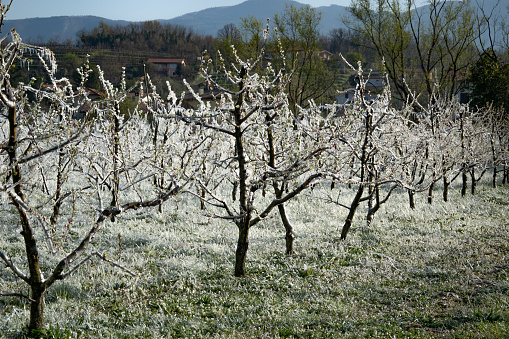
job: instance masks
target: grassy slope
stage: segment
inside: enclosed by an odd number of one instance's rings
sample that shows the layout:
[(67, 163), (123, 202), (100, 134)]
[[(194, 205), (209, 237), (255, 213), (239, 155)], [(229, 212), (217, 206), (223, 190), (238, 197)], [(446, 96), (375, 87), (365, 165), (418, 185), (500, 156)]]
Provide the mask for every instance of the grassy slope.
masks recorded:
[[(417, 196), (418, 210), (409, 210), (405, 193), (394, 196), (390, 204), (381, 209), (371, 227), (366, 228), (361, 209), (346, 242), (337, 241), (346, 211), (301, 196), (289, 205), (289, 213), (297, 233), (295, 257), (284, 256), (284, 234), (278, 218), (270, 218), (252, 230), (247, 266), (248, 278), (233, 278), (233, 266), (237, 227), (224, 221), (206, 218), (197, 213), (198, 203), (185, 197), (167, 204), (163, 214), (134, 214), (106, 227), (94, 246), (140, 274), (134, 279), (104, 263), (95, 262), (65, 281), (57, 283), (47, 296), (46, 319), (53, 333), (75, 337), (216, 337), (220, 338), (327, 337), (407, 337), (506, 338), (509, 334), (509, 187), (485, 188), (481, 186), (477, 195), (460, 198), (457, 186), (451, 192), (450, 202), (444, 204), (438, 197), (432, 207), (426, 204), (423, 196)], [(0, 298), (0, 337), (20, 337), (22, 327), (28, 319), (27, 303), (17, 298)], [(13, 279), (6, 268), (0, 270), (0, 290), (13, 291), (26, 290), (22, 283)], [(10, 236), (0, 238), (0, 247), (11, 255), (22, 250), (20, 241)], [(9, 228), (7, 211), (2, 210), (0, 233), (5, 235)], [(346, 189), (342, 190), (347, 198), (353, 193)]]

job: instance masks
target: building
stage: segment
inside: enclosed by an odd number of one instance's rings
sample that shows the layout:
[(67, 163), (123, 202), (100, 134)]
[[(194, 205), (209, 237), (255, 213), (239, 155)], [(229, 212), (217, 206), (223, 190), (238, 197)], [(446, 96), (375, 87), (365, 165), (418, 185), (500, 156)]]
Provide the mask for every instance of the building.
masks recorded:
[(163, 74), (170, 77), (176, 77), (179, 73), (181, 68), (186, 66), (185, 60), (181, 58), (151, 58), (147, 60), (148, 64), (154, 65), (155, 69), (158, 73)]

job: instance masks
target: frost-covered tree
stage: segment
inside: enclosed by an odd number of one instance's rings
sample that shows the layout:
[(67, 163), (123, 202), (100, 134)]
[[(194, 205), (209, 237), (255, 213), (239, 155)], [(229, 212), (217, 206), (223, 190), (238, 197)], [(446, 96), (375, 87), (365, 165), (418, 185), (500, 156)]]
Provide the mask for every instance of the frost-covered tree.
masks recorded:
[[(130, 113), (121, 110), (129, 92), (124, 81), (116, 88), (100, 74), (104, 97), (97, 101), (89, 101), (83, 86), (90, 74), (88, 63), (79, 69), (82, 77), (81, 85), (75, 92), (67, 79), (55, 79), (56, 63), (54, 54), (48, 49), (25, 44), (13, 29), (11, 43), (3, 37), (0, 53), (0, 99), (2, 113), (0, 117), (0, 169), (2, 208), (9, 212), (2, 215), (4, 221), (0, 229), (1, 236), (19, 239), (24, 245), (24, 254), (10, 247), (0, 249), (0, 258), (15, 279), (20, 279), (28, 285), (31, 295), (2, 290), (8, 285), (2, 285), (1, 295), (5, 297), (16, 295), (26, 298), (30, 303), (29, 331), (41, 329), (44, 324), (45, 294), (55, 282), (66, 278), (94, 257), (102, 259), (132, 275), (132, 272), (95, 251), (91, 243), (107, 220), (113, 221), (128, 210), (157, 206), (177, 193), (191, 181), (182, 172), (196, 162), (187, 160), (184, 165), (172, 166), (161, 164), (159, 156), (163, 153), (176, 164), (184, 146), (194, 143), (196, 138), (189, 133), (180, 133), (179, 126), (170, 130), (176, 136), (157, 143), (151, 141), (161, 137), (155, 136), (147, 113), (153, 110), (154, 95), (141, 94), (142, 99)], [(50, 83), (37, 88), (31, 83), (12, 86), (9, 75), (14, 63), (26, 64), (29, 53), (43, 65)], [(201, 159), (193, 154), (200, 148), (200, 144), (188, 149), (187, 159)], [(76, 118), (78, 107), (89, 107), (87, 115), (80, 119)], [(154, 175), (164, 178), (164, 184), (153, 186)]]
[(392, 106), (390, 87), (386, 85), (382, 93), (375, 95), (369, 94), (365, 88), (369, 79), (363, 77), (362, 69), (359, 64), (357, 79), (358, 83), (356, 92), (351, 104), (346, 107), (343, 113), (331, 116), (325, 123), (325, 137), (329, 139), (328, 155), (324, 169), (333, 182), (356, 187), (356, 193), (352, 201), (345, 203), (334, 197), (332, 193), (327, 194), (326, 201), (333, 202), (347, 209), (348, 213), (342, 230), (341, 239), (345, 239), (351, 226), (360, 203), (367, 203), (367, 211), (366, 219), (369, 224), (380, 207), (389, 200), (392, 193), (398, 188), (407, 189), (413, 206), (413, 193), (424, 190), (437, 179), (438, 173), (430, 163), (428, 153), (433, 151), (429, 142), (430, 135), (427, 130), (422, 128), (415, 118), (411, 120), (405, 117), (412, 117), (414, 103), (409, 103), (402, 109), (397, 109)]
[[(215, 83), (208, 71), (208, 64), (204, 64), (202, 71), (210, 86), (214, 86), (220, 89), (222, 93), (221, 100), (215, 108), (205, 108), (190, 115), (180, 115), (181, 120), (198, 128), (214, 132), (217, 144), (216, 151), (208, 163), (203, 165), (208, 169), (195, 177), (206, 193), (205, 202), (220, 211), (214, 215), (234, 221), (239, 231), (236, 253), (235, 276), (245, 276), (245, 262), (248, 248), (250, 228), (269, 216), (272, 210), (278, 207), (286, 227), (287, 253), (293, 252), (293, 230), (286, 216), (283, 204), (301, 192), (321, 175), (311, 170), (311, 161), (323, 150), (318, 146), (314, 148), (305, 148), (302, 139), (308, 135), (295, 130), (294, 116), (290, 110), (285, 89), (291, 76), (284, 68), (278, 71), (274, 70), (270, 64), (263, 67), (263, 73), (254, 72), (262, 61), (263, 51), (256, 60), (244, 61), (237, 58), (230, 72), (228, 67), (222, 67), (226, 77), (232, 84), (227, 88)], [(217, 179), (207, 182), (204, 178), (213, 168)], [(273, 192), (261, 200), (262, 193), (273, 187)], [(232, 195), (225, 195), (225, 185), (235, 191)]]

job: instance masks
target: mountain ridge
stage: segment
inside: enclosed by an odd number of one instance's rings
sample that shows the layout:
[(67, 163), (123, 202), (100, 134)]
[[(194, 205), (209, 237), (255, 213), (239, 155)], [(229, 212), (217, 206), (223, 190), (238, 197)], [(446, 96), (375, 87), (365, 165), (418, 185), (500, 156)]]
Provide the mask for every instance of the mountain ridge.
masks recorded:
[[(187, 27), (202, 35), (216, 35), (218, 30), (230, 23), (239, 25), (242, 18), (253, 16), (264, 21), (268, 18), (273, 18), (274, 14), (282, 12), (287, 4), (301, 7), (307, 5), (291, 0), (248, 0), (236, 5), (214, 7), (189, 13), (169, 19), (153, 19), (163, 24), (168, 23)], [(63, 16), (41, 17), (9, 20), (7, 15), (1, 32), (5, 35), (13, 26), (25, 41), (45, 43), (52, 40), (57, 42), (76, 41), (78, 32), (85, 30), (90, 30), (98, 26), (101, 21), (109, 25), (124, 25), (141, 21), (114, 20), (91, 15), (77, 16)], [(327, 8), (327, 11), (323, 11), (322, 26), (321, 33), (326, 34), (334, 28), (345, 27), (338, 17), (346, 13), (347, 7), (336, 5), (316, 7), (319, 12), (323, 8)], [(337, 26), (333, 27), (333, 23), (337, 18)], [(333, 8), (332, 12), (329, 7)]]
[[(293, 5), (298, 8), (306, 5), (294, 0), (247, 0), (237, 5), (213, 7), (198, 11), (189, 13), (169, 19), (153, 19), (163, 24), (168, 23), (187, 27), (200, 34), (215, 36), (219, 30), (228, 24), (240, 25), (241, 19), (252, 16), (264, 22), (268, 18), (273, 18), (274, 14), (282, 12), (287, 5)], [(5, 35), (13, 26), (25, 41), (43, 43), (50, 41), (63, 42), (70, 41), (74, 42), (78, 40), (77, 34), (81, 31), (88, 31), (98, 26), (101, 21), (111, 26), (124, 25), (141, 21), (114, 20), (101, 17), (88, 15), (84, 16), (58, 16), (8, 20), (8, 14), (1, 31)], [(322, 35), (328, 34), (333, 28), (347, 28), (340, 18), (348, 14), (348, 6), (334, 5), (314, 7), (322, 14), (321, 24), (319, 28)], [(509, 23), (509, 6), (504, 13), (504, 7), (500, 6), (497, 10), (501, 20)], [(498, 0), (483, 0), (483, 7), (488, 12), (496, 6)]]

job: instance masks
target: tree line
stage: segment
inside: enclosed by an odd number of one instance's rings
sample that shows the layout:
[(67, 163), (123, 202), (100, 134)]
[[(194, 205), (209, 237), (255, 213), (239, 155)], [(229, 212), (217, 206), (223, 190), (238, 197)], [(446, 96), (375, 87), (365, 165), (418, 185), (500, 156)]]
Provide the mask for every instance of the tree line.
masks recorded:
[[(345, 21), (348, 28), (336, 28), (324, 36), (319, 31), (322, 14), (310, 6), (296, 7), (289, 4), (283, 12), (273, 14), (270, 24), (276, 33), (263, 45), (263, 30), (266, 23), (252, 16), (241, 19), (241, 25), (227, 24), (214, 35), (203, 36), (186, 27), (152, 21), (112, 26), (102, 23), (92, 30), (79, 32), (77, 46), (48, 45), (56, 54), (60, 65), (59, 76), (68, 76), (76, 87), (79, 79), (76, 69), (84, 60), (86, 53), (90, 54), (91, 63), (100, 65), (108, 78), (118, 82), (120, 78), (119, 63), (126, 67), (127, 82), (149, 73), (160, 87), (168, 80), (177, 91), (185, 90), (182, 78), (191, 83), (199, 82), (199, 67), (201, 58), (215, 58), (216, 74), (220, 74), (218, 68), (219, 52), (228, 64), (236, 59), (231, 45), (240, 58), (253, 59), (258, 55), (262, 45), (266, 46), (264, 60), (280, 66), (283, 58), (295, 69), (288, 91), (294, 112), (297, 106), (307, 107), (311, 101), (322, 103), (330, 102), (336, 98), (339, 89), (355, 85), (354, 74), (339, 57), (340, 53), (352, 66), (360, 62), (366, 70), (387, 71), (391, 83), (395, 101), (404, 102), (410, 98), (409, 87), (420, 94), (420, 100), (426, 102), (431, 96), (436, 86), (450, 98), (461, 95), (464, 102), (469, 101), (474, 105), (493, 103), (507, 107), (509, 94), (508, 68), (509, 52), (507, 40), (496, 40), (507, 32), (507, 25), (497, 20), (496, 9), (505, 10), (501, 4), (491, 12), (469, 1), (455, 2), (431, 1), (428, 6), (417, 7), (414, 0), (359, 0), (353, 2), (346, 17), (337, 19)], [(186, 59), (187, 65), (176, 79), (163, 79), (144, 62), (150, 57), (177, 57)], [(26, 81), (31, 78), (22, 66), (15, 75)], [(98, 89), (97, 72), (89, 79), (89, 85)], [(320, 58), (318, 52), (324, 50), (330, 52), (328, 59)], [(278, 54), (279, 44), (286, 51), (284, 56)], [(139, 54), (145, 50), (146, 58)]]
[[(505, 37), (509, 32), (506, 24), (497, 16), (497, 12), (509, 10), (500, 3), (493, 9), (482, 8), (480, 4), (469, 1), (452, 2), (448, 1), (432, 0), (426, 6), (418, 7), (415, 0), (354, 0), (350, 8), (349, 26), (364, 37), (367, 47), (375, 51), (379, 58), (383, 58), (385, 68), (391, 81), (396, 99), (402, 102), (407, 101), (411, 95), (409, 88), (421, 94), (421, 99), (424, 103), (431, 98), (437, 87), (446, 97), (451, 98), (463, 92), (468, 95), (463, 102), (471, 100), (473, 105), (484, 105), (489, 102), (503, 108), (502, 112), (507, 116), (508, 78), (509, 44)], [(489, 83), (498, 85), (485, 86)]]

